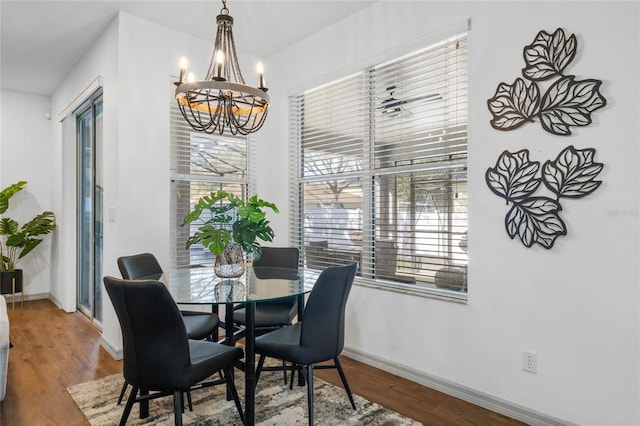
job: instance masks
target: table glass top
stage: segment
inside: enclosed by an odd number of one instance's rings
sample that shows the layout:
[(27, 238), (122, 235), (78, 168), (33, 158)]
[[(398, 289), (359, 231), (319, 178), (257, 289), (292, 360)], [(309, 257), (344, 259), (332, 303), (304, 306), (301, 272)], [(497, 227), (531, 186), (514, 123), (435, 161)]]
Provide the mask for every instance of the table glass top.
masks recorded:
[(200, 267), (166, 272), (158, 279), (166, 285), (176, 302), (180, 304), (205, 304), (238, 303), (252, 301), (262, 301), (303, 294), (310, 292), (320, 272), (312, 270), (247, 266), (245, 274), (239, 278), (227, 279), (222, 279), (215, 275), (212, 267)]

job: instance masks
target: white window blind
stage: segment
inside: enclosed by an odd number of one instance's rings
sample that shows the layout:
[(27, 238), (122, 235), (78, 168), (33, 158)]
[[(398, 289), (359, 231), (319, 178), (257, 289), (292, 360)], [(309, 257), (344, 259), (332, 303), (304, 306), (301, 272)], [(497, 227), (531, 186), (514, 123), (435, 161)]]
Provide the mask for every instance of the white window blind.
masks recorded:
[(371, 66), (359, 73), (290, 98), (291, 186), (291, 243), (301, 248), (306, 267), (321, 269), (327, 266), (359, 262), (359, 282), (406, 289), (410, 288), (439, 295), (448, 293), (463, 298), (466, 291), (467, 263), (466, 245), (467, 225), (467, 40), (464, 34), (395, 60)]
[[(193, 130), (183, 118), (176, 104), (172, 95), (170, 101), (171, 183), (171, 247), (170, 259), (172, 269), (214, 263), (214, 256), (200, 244), (191, 246), (189, 250), (185, 248), (187, 239), (198, 226), (197, 222), (183, 228), (181, 225), (186, 215), (193, 207), (200, 197), (214, 191), (221, 189), (246, 199), (255, 189), (249, 169), (253, 163), (250, 138), (246, 136), (208, 134)], [(175, 88), (172, 84), (171, 95)]]

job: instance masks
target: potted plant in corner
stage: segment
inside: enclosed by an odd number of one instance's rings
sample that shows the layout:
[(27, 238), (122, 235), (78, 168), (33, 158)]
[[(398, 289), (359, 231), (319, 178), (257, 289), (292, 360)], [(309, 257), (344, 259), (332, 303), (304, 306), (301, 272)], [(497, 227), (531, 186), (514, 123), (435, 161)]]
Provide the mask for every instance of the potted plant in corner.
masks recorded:
[[(17, 221), (7, 217), (0, 217), (0, 293), (23, 292), (22, 270), (16, 268), (17, 262), (28, 254), (43, 241), (39, 236), (51, 233), (56, 226), (54, 212), (44, 211), (20, 227)], [(0, 193), (0, 215), (4, 214), (9, 206), (9, 201), (13, 195), (22, 190), (27, 185), (27, 181), (20, 181), (3, 189)]]
[(238, 277), (244, 273), (244, 253), (250, 253), (255, 261), (259, 259), (262, 251), (259, 240), (273, 242), (274, 232), (266, 218), (265, 208), (269, 208), (276, 213), (280, 213), (276, 205), (261, 199), (255, 194), (246, 201), (241, 198), (222, 190), (218, 190), (200, 198), (191, 212), (186, 215), (182, 227), (200, 220), (199, 227), (188, 239), (186, 245), (187, 249), (197, 243), (201, 243), (207, 249), (216, 256), (215, 272), (219, 276), (225, 278)]

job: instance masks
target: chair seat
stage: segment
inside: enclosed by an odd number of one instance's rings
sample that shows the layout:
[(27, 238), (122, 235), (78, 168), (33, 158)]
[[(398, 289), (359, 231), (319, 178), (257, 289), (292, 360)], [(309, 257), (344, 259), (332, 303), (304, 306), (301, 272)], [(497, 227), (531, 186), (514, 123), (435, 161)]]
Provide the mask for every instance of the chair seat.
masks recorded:
[(185, 381), (182, 390), (189, 390), (190, 384), (199, 382), (210, 376), (212, 371), (216, 371), (221, 370), (241, 359), (244, 355), (243, 349), (240, 347), (229, 346), (203, 340), (189, 340), (189, 347), (191, 364), (190, 377)]
[(199, 312), (191, 311), (181, 311), (182, 316), (186, 329), (188, 338), (191, 339), (200, 340), (208, 338), (219, 324), (220, 323), (218, 315), (214, 313)]
[(319, 358), (313, 350), (305, 350), (300, 344), (300, 340), (302, 327), (302, 323), (297, 323), (290, 326), (280, 328), (269, 333), (256, 338), (255, 347), (255, 352), (265, 356), (281, 359), (299, 364), (312, 364), (317, 362), (326, 361), (322, 353)]
[[(263, 304), (257, 303), (255, 309), (255, 322), (256, 328), (273, 327), (279, 327), (290, 324), (297, 313), (297, 304), (274, 304), (276, 303)], [(243, 307), (234, 310), (233, 317), (234, 323), (246, 326), (246, 309)]]

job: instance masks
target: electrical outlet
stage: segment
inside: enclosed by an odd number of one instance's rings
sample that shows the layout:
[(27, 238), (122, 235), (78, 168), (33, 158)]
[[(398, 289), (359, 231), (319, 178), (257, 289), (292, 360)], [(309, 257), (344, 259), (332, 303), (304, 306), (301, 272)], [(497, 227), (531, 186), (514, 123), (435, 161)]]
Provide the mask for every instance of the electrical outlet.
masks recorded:
[(527, 351), (523, 351), (522, 356), (522, 370), (535, 374), (537, 374), (537, 354), (533, 352)]

